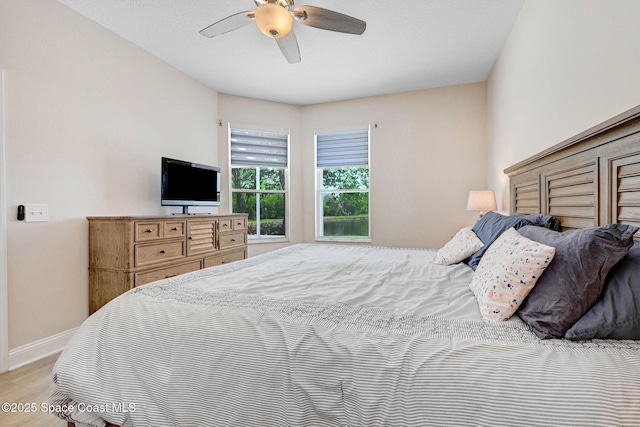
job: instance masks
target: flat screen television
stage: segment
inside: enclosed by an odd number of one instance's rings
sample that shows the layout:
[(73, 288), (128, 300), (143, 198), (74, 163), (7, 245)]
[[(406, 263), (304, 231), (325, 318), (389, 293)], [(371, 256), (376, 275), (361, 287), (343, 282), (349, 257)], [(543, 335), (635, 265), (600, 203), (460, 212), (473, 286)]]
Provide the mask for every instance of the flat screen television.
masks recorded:
[(195, 163), (162, 157), (161, 200), (162, 206), (183, 206), (183, 214), (189, 214), (189, 206), (220, 206), (220, 171), (219, 167)]

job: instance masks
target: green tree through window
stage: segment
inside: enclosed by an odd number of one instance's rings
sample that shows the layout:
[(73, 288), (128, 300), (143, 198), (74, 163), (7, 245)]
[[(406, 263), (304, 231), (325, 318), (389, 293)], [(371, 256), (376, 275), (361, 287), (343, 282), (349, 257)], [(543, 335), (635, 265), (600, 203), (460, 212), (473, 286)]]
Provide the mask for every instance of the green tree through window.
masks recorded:
[(286, 237), (286, 218), (288, 190), (287, 186), (288, 152), (289, 136), (287, 131), (270, 129), (248, 125), (236, 125), (230, 124), (231, 194), (232, 213), (248, 213), (248, 222), (249, 237), (253, 239), (281, 237)]
[(234, 213), (247, 213), (249, 222), (249, 235), (257, 237), (282, 237), (286, 236), (285, 223), (285, 170), (280, 168), (242, 167), (232, 167), (232, 209)]
[(317, 190), (316, 207), (317, 211), (316, 238), (331, 240), (335, 239), (344, 240), (369, 240), (370, 234), (369, 207), (370, 203), (370, 171), (368, 163), (369, 141), (369, 126), (363, 126), (339, 131), (320, 131), (316, 133), (316, 146)]

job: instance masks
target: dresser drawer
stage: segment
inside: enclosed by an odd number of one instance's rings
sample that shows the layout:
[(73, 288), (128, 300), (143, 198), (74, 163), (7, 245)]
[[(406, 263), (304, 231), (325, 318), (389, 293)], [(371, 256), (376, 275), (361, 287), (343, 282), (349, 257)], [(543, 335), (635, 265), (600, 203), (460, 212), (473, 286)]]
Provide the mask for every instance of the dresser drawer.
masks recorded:
[(204, 258), (204, 268), (216, 266), (236, 261), (242, 260), (246, 258), (245, 249), (237, 251), (215, 256)]
[(192, 261), (192, 262), (175, 266), (168, 267), (135, 274), (135, 286), (140, 286), (155, 281), (198, 270), (201, 268), (200, 261)]
[(161, 262), (185, 257), (185, 243), (182, 239), (178, 241), (174, 241), (162, 242), (154, 244), (140, 245), (135, 245), (135, 266), (142, 266)]
[(233, 230), (245, 230), (247, 226), (246, 221), (247, 223), (247, 219), (243, 217), (238, 217), (233, 219)]
[(239, 245), (246, 245), (245, 237), (245, 233), (240, 232), (237, 233), (220, 234), (219, 241), (220, 249), (230, 248)]
[(134, 236), (136, 242), (154, 240), (162, 238), (163, 228), (163, 222), (159, 221), (152, 222), (136, 222), (134, 225)]
[(231, 231), (233, 228), (233, 223), (232, 219), (220, 219), (218, 222), (218, 228), (220, 232)]
[(163, 224), (164, 233), (163, 238), (185, 237), (185, 221), (168, 221)]

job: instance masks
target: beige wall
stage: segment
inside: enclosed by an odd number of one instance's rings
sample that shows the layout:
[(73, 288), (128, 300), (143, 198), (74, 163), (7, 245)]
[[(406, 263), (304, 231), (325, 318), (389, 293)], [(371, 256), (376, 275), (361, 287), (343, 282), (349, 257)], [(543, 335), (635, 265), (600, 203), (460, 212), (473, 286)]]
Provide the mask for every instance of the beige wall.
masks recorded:
[[(220, 135), (220, 158), (227, 158), (227, 121), (291, 129), (291, 178), (290, 233), (291, 243), (315, 241), (314, 184), (314, 130), (371, 124), (371, 224), (372, 244), (379, 245), (430, 248), (440, 247), (461, 227), (473, 223), (478, 213), (465, 211), (468, 191), (486, 188), (486, 84), (478, 83), (302, 107), (269, 102), (223, 94), (219, 94), (219, 114), (223, 122)], [(251, 256), (283, 245), (251, 245)]]
[(302, 212), (302, 195), (305, 190), (302, 184), (302, 171), (304, 166), (301, 161), (302, 145), (303, 141), (301, 129), (302, 107), (225, 94), (220, 93), (218, 99), (219, 116), (222, 124), (219, 128), (219, 158), (225, 160), (220, 163), (222, 170), (222, 195), (221, 212), (231, 212), (228, 190), (229, 180), (229, 146), (228, 135), (229, 123), (236, 123), (282, 129), (287, 129), (290, 135), (289, 158), (289, 210), (287, 218), (289, 230), (289, 243), (252, 243), (249, 247), (249, 257), (283, 247), (290, 244), (302, 242), (304, 218)]
[[(0, 68), (6, 69), (6, 161), (8, 221), (9, 350), (78, 326), (88, 314), (87, 239), (86, 215), (161, 214), (171, 210), (160, 206), (160, 156), (166, 156), (217, 164), (217, 93), (202, 85), (133, 45), (53, 0), (0, 0)], [(27, 223), (16, 221), (17, 204), (40, 203), (49, 205), (50, 221), (45, 223)]]
[(489, 184), (496, 191), (499, 207), (508, 211), (508, 179), (502, 172), (505, 168), (631, 108), (640, 104), (640, 1), (634, 0), (527, 0), (522, 9), (488, 82), (488, 158)]
[(465, 210), (469, 190), (486, 188), (486, 83), (477, 83), (303, 107), (304, 163), (304, 187), (309, 190), (304, 193), (305, 241), (314, 241), (314, 129), (371, 124), (370, 156), (371, 160), (371, 224), (372, 244), (394, 246), (430, 248), (441, 247), (460, 227), (473, 224), (477, 214)]

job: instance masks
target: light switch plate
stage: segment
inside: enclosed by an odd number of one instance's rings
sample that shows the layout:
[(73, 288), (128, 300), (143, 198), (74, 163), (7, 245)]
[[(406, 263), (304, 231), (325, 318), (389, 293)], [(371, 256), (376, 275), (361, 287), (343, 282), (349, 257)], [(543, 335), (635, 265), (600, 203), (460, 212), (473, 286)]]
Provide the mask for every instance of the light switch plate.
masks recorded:
[(49, 214), (48, 205), (44, 204), (26, 204), (25, 207), (25, 222), (44, 222), (49, 221)]

